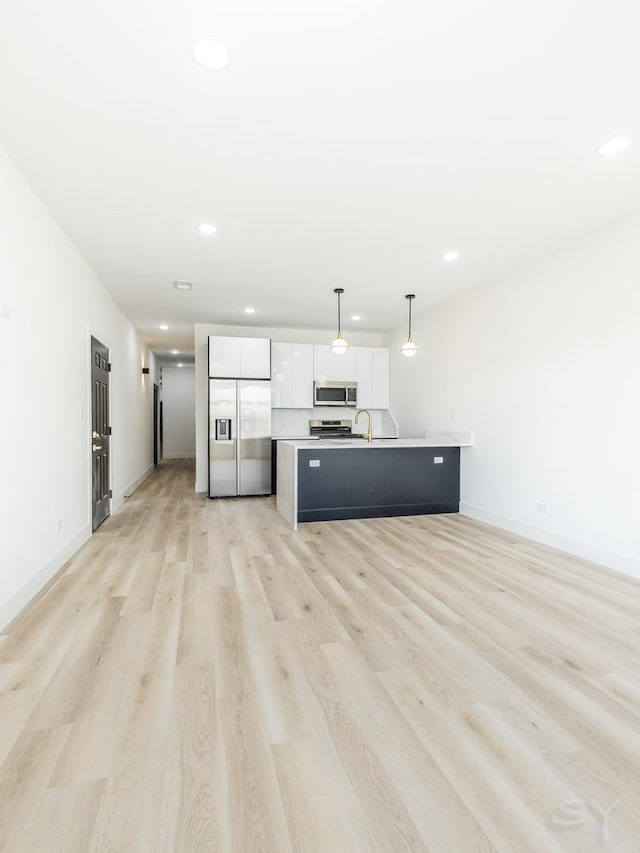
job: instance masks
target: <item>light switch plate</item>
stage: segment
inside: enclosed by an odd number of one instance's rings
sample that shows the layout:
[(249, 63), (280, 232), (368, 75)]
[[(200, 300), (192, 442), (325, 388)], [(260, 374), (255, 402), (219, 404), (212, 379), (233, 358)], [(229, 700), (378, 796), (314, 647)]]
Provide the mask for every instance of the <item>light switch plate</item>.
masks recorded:
[(320, 460), (318, 459), (310, 459), (309, 462), (309, 467), (314, 468), (319, 468), (320, 466)]
[(0, 306), (0, 319), (9, 320), (11, 315), (10, 307), (7, 304), (3, 303)]

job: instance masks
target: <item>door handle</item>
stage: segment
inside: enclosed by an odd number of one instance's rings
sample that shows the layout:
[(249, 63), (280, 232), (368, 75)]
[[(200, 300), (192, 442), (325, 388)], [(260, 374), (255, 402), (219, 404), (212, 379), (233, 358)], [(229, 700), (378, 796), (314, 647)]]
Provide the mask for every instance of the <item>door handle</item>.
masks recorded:
[(92, 450), (94, 451), (98, 451), (103, 449), (104, 448), (100, 445), (93, 444), (92, 446)]

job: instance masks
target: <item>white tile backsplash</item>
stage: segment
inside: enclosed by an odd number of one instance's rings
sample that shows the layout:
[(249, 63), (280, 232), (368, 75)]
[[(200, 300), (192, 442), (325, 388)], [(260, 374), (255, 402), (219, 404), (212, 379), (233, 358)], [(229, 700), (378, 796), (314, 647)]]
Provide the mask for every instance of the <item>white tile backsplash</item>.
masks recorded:
[[(305, 437), (309, 435), (309, 419), (354, 420), (357, 409), (346, 407), (319, 407), (312, 409), (272, 409), (272, 438), (290, 438)], [(372, 430), (375, 436), (383, 433), (383, 420), (386, 429), (387, 418), (383, 418), (383, 410), (370, 410), (372, 417)], [(367, 432), (367, 418), (362, 416), (357, 426), (353, 424), (353, 431), (357, 434)]]

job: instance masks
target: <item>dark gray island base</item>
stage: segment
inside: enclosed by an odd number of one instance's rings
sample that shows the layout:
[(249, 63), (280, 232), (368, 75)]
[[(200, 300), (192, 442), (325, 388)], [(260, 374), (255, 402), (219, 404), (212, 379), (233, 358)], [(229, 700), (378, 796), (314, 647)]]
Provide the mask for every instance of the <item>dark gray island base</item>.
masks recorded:
[(459, 511), (460, 491), (460, 450), (458, 446), (401, 447), (397, 445), (377, 448), (368, 453), (365, 448), (345, 447), (333, 452), (320, 448), (298, 449), (297, 482), (297, 521), (302, 522), (440, 513), (455, 513)]

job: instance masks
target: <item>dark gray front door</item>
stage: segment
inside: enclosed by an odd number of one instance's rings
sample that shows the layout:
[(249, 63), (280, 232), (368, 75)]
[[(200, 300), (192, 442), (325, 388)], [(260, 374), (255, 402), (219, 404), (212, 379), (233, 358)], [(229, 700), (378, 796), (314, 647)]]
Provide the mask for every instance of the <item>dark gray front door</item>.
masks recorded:
[(91, 337), (92, 379), (92, 529), (94, 530), (110, 515), (110, 479), (109, 474), (110, 462), (109, 458), (110, 446), (109, 411), (109, 356), (108, 349), (96, 339)]

